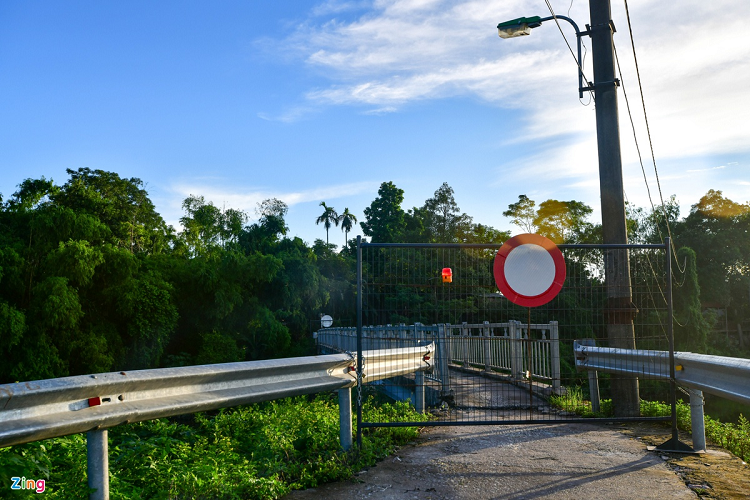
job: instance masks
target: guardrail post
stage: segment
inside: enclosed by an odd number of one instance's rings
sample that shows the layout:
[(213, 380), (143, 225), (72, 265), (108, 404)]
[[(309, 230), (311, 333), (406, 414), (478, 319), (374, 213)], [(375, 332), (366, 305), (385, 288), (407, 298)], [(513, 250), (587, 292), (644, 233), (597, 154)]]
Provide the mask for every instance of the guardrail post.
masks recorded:
[(489, 325), (489, 321), (483, 321), (484, 328), (483, 326), (484, 356), (484, 363), (486, 372), (491, 372), (491, 330)]
[(338, 398), (340, 418), (340, 442), (341, 446), (344, 451), (349, 451), (353, 446), (352, 423), (351, 390), (351, 388), (338, 389)]
[(551, 352), (552, 383), (553, 387), (553, 393), (559, 395), (561, 390), (561, 370), (560, 363), (559, 340), (559, 325), (557, 321), (550, 321), (550, 328)]
[[(588, 375), (590, 398), (593, 412), (600, 412), (600, 394), (598, 380), (598, 372), (595, 370), (587, 370)], [(583, 339), (577, 342), (582, 346), (596, 347), (595, 339)]]
[(691, 423), (692, 432), (693, 448), (696, 452), (706, 451), (705, 432), (704, 409), (704, 402), (703, 393), (701, 390), (693, 389), (688, 389), (690, 397)]
[(415, 411), (421, 414), (425, 412), (425, 375), (423, 371), (417, 371), (415, 374)]
[(87, 432), (87, 465), (88, 487), (94, 490), (89, 496), (89, 500), (109, 500), (108, 453), (108, 431), (104, 429), (102, 430), (96, 430)]

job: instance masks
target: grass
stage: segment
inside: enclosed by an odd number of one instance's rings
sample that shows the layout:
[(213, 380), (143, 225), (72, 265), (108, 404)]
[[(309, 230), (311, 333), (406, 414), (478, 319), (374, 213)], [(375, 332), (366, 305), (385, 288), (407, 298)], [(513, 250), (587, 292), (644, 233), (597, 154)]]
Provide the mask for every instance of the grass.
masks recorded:
[[(334, 395), (320, 395), (315, 397), (297, 397), (222, 411), (214, 415), (197, 414), (189, 424), (166, 419), (119, 426), (109, 431), (110, 498), (115, 499), (271, 499), (280, 497), (293, 489), (314, 487), (322, 483), (350, 478), (355, 472), (373, 464), (418, 435), (418, 429), (409, 427), (365, 429), (362, 450), (346, 453), (340, 450), (338, 405)], [(11, 476), (23, 476), (30, 479), (46, 479), (46, 495), (50, 498), (87, 499), (86, 472), (86, 438), (80, 434), (0, 449), (0, 477), (8, 481), (1, 489), (9, 490)], [(406, 403), (366, 404), (365, 420), (374, 421), (419, 421), (428, 418), (416, 412)], [(13, 498), (32, 497), (36, 494), (28, 491), (13, 491)]]
[[(740, 415), (737, 424), (729, 423), (723, 423), (706, 415), (704, 421), (706, 440), (731, 452), (746, 462), (750, 462), (750, 424), (744, 416)], [(599, 412), (592, 412), (591, 403), (583, 398), (583, 390), (579, 387), (571, 387), (564, 396), (552, 396), (550, 400), (551, 404), (559, 409), (585, 417), (609, 417), (613, 416), (611, 400), (601, 400)], [(642, 416), (650, 417), (671, 415), (671, 406), (665, 403), (641, 400), (640, 408)], [(691, 432), (691, 418), (689, 405), (680, 400), (676, 404), (678, 428), (687, 432)]]

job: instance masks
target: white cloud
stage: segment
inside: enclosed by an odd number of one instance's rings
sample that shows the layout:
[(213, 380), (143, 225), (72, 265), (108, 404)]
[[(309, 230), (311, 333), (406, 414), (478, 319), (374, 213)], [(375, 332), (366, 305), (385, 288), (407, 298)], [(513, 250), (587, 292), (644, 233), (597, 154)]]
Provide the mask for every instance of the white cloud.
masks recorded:
[[(352, 20), (312, 18), (278, 46), (296, 52), (309, 68), (322, 71), (331, 85), (311, 90), (305, 96), (313, 104), (371, 106), (376, 112), (391, 111), (414, 101), (472, 95), (504, 108), (525, 109), (530, 113), (520, 136), (539, 137), (587, 129), (568, 113), (575, 102), (576, 68), (556, 27), (550, 22), (534, 30), (532, 36), (509, 40), (498, 39), (494, 27), (497, 22), (523, 15), (548, 15), (539, 3), (526, 0), (504, 1), (379, 0)], [(743, 17), (736, 13), (747, 9), (745, 0), (730, 0), (709, 3), (693, 0), (671, 5), (652, 0), (631, 7), (634, 34), (656, 154), (670, 157), (749, 149), (747, 134), (742, 133), (745, 118), (750, 112), (750, 100), (745, 89), (750, 85), (750, 50)], [(618, 30), (615, 39), (641, 141), (645, 141), (643, 121), (626, 20), (621, 4), (613, 5), (613, 17)], [(326, 1), (313, 11), (316, 16), (355, 8), (353, 3)], [(585, 1), (571, 6), (570, 15), (582, 26), (589, 20)], [(569, 3), (556, 1), (557, 14), (568, 14)], [(627, 132), (627, 115), (624, 108), (621, 112), (622, 129)], [(570, 42), (575, 41), (566, 22), (562, 24)], [(590, 53), (584, 68), (591, 79)]]
[(716, 166), (718, 167), (714, 167), (703, 169), (690, 169), (686, 171), (691, 173), (695, 172), (705, 172), (724, 169), (727, 167), (725, 166)]
[(291, 206), (304, 202), (339, 199), (343, 196), (354, 196), (359, 194), (377, 191), (378, 184), (373, 182), (351, 183), (316, 187), (308, 190), (282, 192), (248, 186), (246, 190), (240, 190), (235, 187), (231, 188), (207, 185), (202, 183), (180, 183), (173, 186), (171, 191), (180, 197), (180, 202), (191, 194), (203, 196), (207, 202), (212, 202), (218, 206), (224, 206), (244, 210), (251, 214), (257, 203), (270, 198), (277, 198)]
[[(508, 179), (543, 179), (574, 190), (589, 191), (598, 181), (593, 103), (586, 108), (578, 101), (576, 67), (556, 26), (548, 22), (529, 36), (506, 41), (496, 37), (496, 23), (524, 15), (546, 15), (544, 4), (527, 0), (477, 0), (455, 1), (429, 0), (376, 0), (370, 7), (345, 18), (312, 18), (276, 47), (282, 52), (295, 53), (310, 71), (317, 72), (325, 82), (303, 95), (311, 109), (329, 106), (354, 106), (365, 114), (395, 113), (414, 102), (472, 96), (517, 117), (518, 126), (503, 142), (529, 150), (518, 160), (497, 165), (495, 184), (501, 185)], [(750, 113), (750, 42), (744, 20), (750, 12), (746, 0), (687, 0), (675, 3), (644, 0), (629, 8), (654, 152), (664, 195), (679, 192), (683, 199), (697, 201), (712, 180), (696, 176), (719, 171), (724, 167), (681, 169), (674, 166), (678, 159), (750, 151), (746, 120)], [(615, 40), (624, 86), (618, 93), (624, 181), (633, 201), (649, 205), (625, 99), (626, 90), (636, 130), (641, 160), (655, 203), (658, 195), (624, 5), (617, 3), (612, 6), (616, 30)], [(588, 3), (553, 1), (556, 13), (576, 19), (581, 29), (589, 20)], [(354, 12), (349, 3), (328, 1), (322, 5), (332, 13)], [(590, 39), (584, 36), (584, 46), (588, 47), (583, 70), (592, 80)], [(576, 41), (567, 23), (560, 23), (570, 43)], [(299, 115), (289, 114), (289, 120), (299, 119)]]
[(170, 194), (161, 195), (165, 200), (161, 213), (167, 223), (180, 230), (181, 226), (178, 220), (184, 215), (181, 205), (183, 200), (191, 195), (203, 196), (206, 202), (210, 202), (218, 207), (235, 209), (244, 211), (252, 220), (255, 216), (255, 209), (258, 203), (266, 199), (275, 198), (282, 200), (291, 208), (304, 203), (325, 201), (329, 203), (342, 198), (376, 193), (379, 186), (378, 182), (360, 182), (311, 187), (311, 189), (295, 191), (281, 191), (255, 186), (247, 186), (243, 188), (222, 186), (220, 179), (193, 179), (175, 183), (166, 191)]

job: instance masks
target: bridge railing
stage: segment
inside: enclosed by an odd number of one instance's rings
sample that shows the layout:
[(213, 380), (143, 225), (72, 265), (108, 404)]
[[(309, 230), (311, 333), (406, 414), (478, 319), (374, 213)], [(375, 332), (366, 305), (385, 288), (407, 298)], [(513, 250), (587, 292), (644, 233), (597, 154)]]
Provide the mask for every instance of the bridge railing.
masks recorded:
[[(529, 347), (529, 325), (513, 320), (503, 323), (452, 324), (424, 325), (418, 323), (411, 325), (363, 326), (362, 349), (375, 349), (414, 346), (426, 343), (435, 343), (437, 347), (435, 369), (429, 379), (442, 382), (445, 390), (449, 380), (449, 367), (472, 368), (506, 374), (514, 380), (521, 380), (530, 376), (536, 381), (552, 386), (553, 391), (560, 390), (559, 324), (555, 321), (545, 324), (531, 324), (531, 339)], [(319, 329), (314, 335), (319, 349), (332, 352), (357, 352), (357, 329), (353, 327)]]
[[(295, 396), (338, 390), (342, 448), (349, 449), (352, 445), (351, 387), (357, 385), (356, 354), (333, 354), (331, 355), (158, 369), (103, 373), (0, 385), (0, 447), (4, 447), (72, 434), (87, 432), (89, 486), (97, 491), (90, 498), (108, 499), (108, 458), (107, 429), (118, 425)], [(367, 361), (361, 378), (366, 383), (406, 374), (431, 370), (435, 344), (364, 351), (363, 356)], [(415, 405), (420, 411), (420, 401), (415, 401)], [(422, 393), (421, 411), (425, 407)]]

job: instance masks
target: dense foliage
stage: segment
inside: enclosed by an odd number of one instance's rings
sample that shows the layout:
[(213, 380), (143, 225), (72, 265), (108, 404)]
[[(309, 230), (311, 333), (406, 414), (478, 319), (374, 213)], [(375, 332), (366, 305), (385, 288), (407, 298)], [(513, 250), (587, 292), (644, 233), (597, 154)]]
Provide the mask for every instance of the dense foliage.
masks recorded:
[[(381, 428), (364, 431), (362, 451), (341, 453), (339, 439), (339, 413), (336, 398), (328, 394), (313, 398), (300, 397), (222, 411), (212, 416), (197, 414), (193, 422), (181, 423), (167, 419), (120, 426), (110, 430), (110, 494), (112, 499), (166, 499), (171, 498), (264, 499), (278, 498), (293, 489), (305, 489), (327, 482), (349, 478), (355, 472), (392, 453), (397, 446), (417, 437), (416, 428)], [(0, 477), (46, 478), (46, 494), (49, 498), (70, 499), (88, 499), (86, 483), (86, 436), (80, 434), (8, 448), (0, 448)], [(425, 419), (405, 403), (390, 404), (367, 404), (365, 418), (380, 421), (420, 421)], [(34, 497), (34, 491), (17, 491), (18, 498)]]

